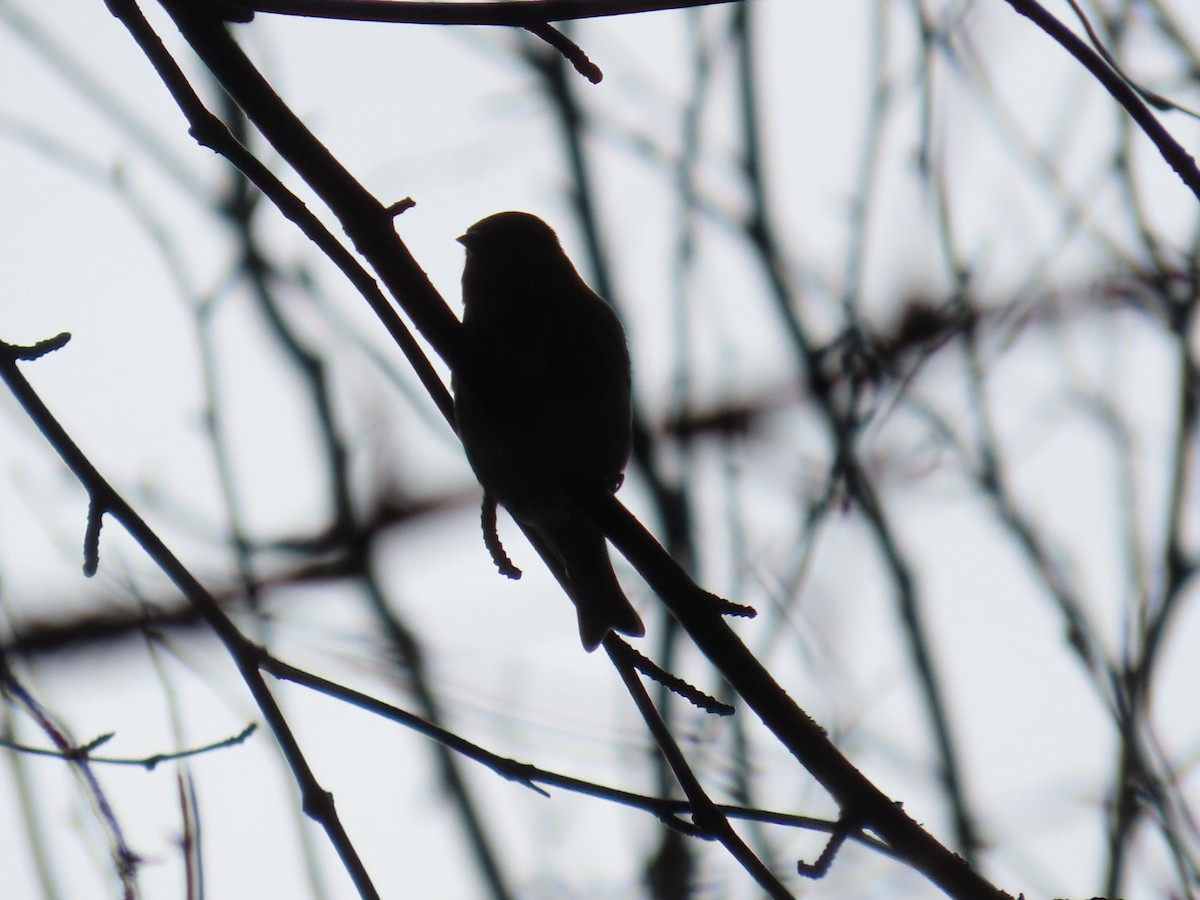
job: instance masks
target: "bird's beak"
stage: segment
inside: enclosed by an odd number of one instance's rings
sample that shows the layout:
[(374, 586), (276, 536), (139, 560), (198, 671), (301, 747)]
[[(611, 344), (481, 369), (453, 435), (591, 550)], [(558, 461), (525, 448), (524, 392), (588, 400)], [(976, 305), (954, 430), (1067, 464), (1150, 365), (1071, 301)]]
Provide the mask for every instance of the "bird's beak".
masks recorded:
[(456, 238), (456, 241), (469, 249), (472, 237), (469, 231)]

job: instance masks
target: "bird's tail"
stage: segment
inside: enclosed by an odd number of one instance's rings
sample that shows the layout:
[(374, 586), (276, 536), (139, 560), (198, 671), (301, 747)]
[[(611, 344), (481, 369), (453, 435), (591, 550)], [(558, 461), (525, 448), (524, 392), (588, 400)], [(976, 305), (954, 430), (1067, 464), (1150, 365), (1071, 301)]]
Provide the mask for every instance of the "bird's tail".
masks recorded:
[(622, 590), (611, 564), (603, 534), (588, 519), (572, 516), (538, 529), (553, 548), (564, 568), (564, 586), (576, 606), (581, 640), (585, 649), (590, 653), (598, 646), (610, 630), (635, 637), (645, 635), (644, 624)]

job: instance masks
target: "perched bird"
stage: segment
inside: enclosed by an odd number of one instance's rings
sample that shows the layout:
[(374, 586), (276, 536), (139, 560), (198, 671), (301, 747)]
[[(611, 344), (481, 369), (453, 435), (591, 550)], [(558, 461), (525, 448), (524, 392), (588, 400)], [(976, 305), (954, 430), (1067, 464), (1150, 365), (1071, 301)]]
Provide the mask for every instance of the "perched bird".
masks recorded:
[(644, 635), (644, 625), (618, 584), (601, 531), (577, 508), (576, 495), (598, 487), (614, 492), (620, 485), (631, 448), (631, 379), (629, 354), (623, 329), (612, 307), (588, 287), (565, 254), (554, 231), (538, 217), (522, 212), (501, 212), (475, 223), (458, 239), (467, 249), (462, 281), (464, 358), (454, 371), (455, 411), (458, 429), (470, 464), (487, 495), (502, 505), (547, 545), (560, 565), (563, 584), (577, 609), (581, 641), (590, 653), (610, 630), (634, 636)]

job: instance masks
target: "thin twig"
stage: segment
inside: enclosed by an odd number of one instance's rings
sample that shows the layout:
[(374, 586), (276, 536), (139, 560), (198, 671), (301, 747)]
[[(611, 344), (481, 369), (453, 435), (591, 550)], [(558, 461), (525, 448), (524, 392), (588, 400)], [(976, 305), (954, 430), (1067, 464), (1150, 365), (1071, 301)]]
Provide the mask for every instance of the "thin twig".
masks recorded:
[(490, 2), (458, 2), (451, 0), (420, 2), (413, 0), (225, 0), (227, 7), (249, 11), (320, 18), (375, 22), (441, 25), (482, 25), (523, 27), (540, 23), (626, 15), (729, 3), (745, 2), (745, 0), (527, 0), (517, 3), (501, 0)]
[(1079, 61), (1124, 108), (1155, 145), (1164, 159), (1193, 193), (1200, 200), (1200, 173), (1195, 160), (1162, 125), (1139, 96), (1137, 91), (1094, 50), (1035, 0), (1006, 0), (1018, 13), (1028, 18)]
[[(151, 756), (136, 759), (100, 756), (90, 752), (95, 743), (79, 747), (54, 750), (29, 746), (0, 738), (0, 746), (29, 755), (58, 758), (68, 761), (86, 760), (87, 762), (118, 766), (141, 767), (151, 772), (162, 763), (186, 758), (241, 744), (257, 729), (257, 725), (252, 723), (239, 733), (227, 738), (197, 747), (175, 752), (155, 754)], [(112, 738), (111, 734), (104, 739)]]

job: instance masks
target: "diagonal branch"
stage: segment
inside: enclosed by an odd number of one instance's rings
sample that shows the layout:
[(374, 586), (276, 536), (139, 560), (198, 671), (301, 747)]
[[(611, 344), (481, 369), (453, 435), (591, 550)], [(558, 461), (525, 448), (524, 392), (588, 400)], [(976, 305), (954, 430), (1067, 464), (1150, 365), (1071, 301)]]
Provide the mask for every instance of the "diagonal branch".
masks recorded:
[(723, 620), (709, 598), (614, 496), (595, 494), (587, 506), (608, 537), (643, 576), (702, 651), (777, 738), (837, 801), (845, 817), (880, 835), (891, 850), (955, 898), (1003, 898), (1009, 896), (985, 880), (965, 860), (942, 845), (904, 812), (902, 806), (882, 793), (833, 745), (825, 731), (798, 705)]
[(305, 812), (323, 826), (363, 898), (374, 898), (379, 896), (337, 813), (332, 796), (318, 782), (259, 668), (261, 650), (246, 638), (222, 610), (212, 596), (141, 517), (105, 479), (60, 424), (16, 366), (19, 360), (28, 358), (28, 349), (0, 342), (0, 377), (50, 444), (86, 490), (92, 507), (88, 519), (106, 514), (117, 520), (196, 608), (228, 650), (277, 741), (302, 792)]
[(1195, 160), (1175, 139), (1157, 119), (1135, 89), (1094, 50), (1035, 0), (1006, 0), (1014, 10), (1032, 21), (1080, 62), (1129, 114), (1155, 145), (1164, 159), (1193, 193), (1200, 199), (1200, 171)]

